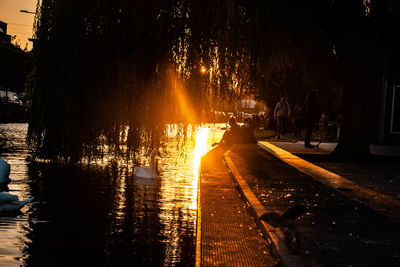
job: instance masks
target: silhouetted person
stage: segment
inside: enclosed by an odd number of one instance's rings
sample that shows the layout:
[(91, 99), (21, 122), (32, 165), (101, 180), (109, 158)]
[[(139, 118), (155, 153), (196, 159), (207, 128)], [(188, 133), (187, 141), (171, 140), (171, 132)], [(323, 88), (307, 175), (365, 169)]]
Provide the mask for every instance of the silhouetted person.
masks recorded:
[(230, 117), (228, 121), (229, 125), (230, 125), (230, 129), (226, 130), (219, 144), (221, 146), (230, 146), (236, 143), (238, 143), (242, 142), (242, 132), (240, 127), (236, 122), (235, 118), (234, 117)]
[(245, 143), (256, 143), (256, 140), (254, 136), (254, 131), (255, 125), (253, 120), (249, 118), (245, 118), (244, 121), (244, 123), (241, 128), (243, 141)]
[(324, 129), (322, 129), (326, 132), (328, 130), (329, 114), (328, 116), (327, 112), (323, 112), (321, 115), (321, 120), (323, 124)]
[(250, 119), (254, 125), (255, 127), (259, 127), (261, 125), (261, 121), (260, 117), (256, 114), (252, 114)]
[(291, 113), (290, 107), (289, 103), (285, 100), (285, 97), (281, 97), (279, 102), (276, 105), (274, 112), (274, 117), (277, 122), (278, 138), (283, 138), (283, 137), (285, 133), (285, 129), (287, 120)]
[(297, 102), (294, 108), (293, 114), (295, 126), (295, 137), (301, 137), (301, 131), (303, 127), (304, 121), (304, 107), (298, 103)]
[(317, 90), (313, 90), (309, 92), (308, 92), (306, 96), (305, 105), (305, 124), (306, 128), (305, 143), (305, 147), (308, 148), (313, 148), (314, 146), (310, 144), (313, 128), (316, 122), (319, 118), (319, 113), (317, 99)]

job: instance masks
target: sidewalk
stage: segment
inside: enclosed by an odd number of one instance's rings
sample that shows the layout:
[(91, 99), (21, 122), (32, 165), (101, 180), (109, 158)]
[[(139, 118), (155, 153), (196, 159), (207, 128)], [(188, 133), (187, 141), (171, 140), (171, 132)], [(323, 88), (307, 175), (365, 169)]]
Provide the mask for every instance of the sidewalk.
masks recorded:
[(222, 162), (223, 150), (216, 148), (209, 152), (202, 158), (201, 173), (199, 184), (200, 190), (198, 204), (197, 239), (196, 260), (196, 266), (274, 266), (276, 262), (269, 254), (267, 244), (260, 231), (250, 214), (248, 213), (247, 208), (235, 186), (233, 181)]
[[(372, 189), (379, 193), (384, 194), (395, 199), (400, 199), (400, 147), (396, 146), (386, 146), (370, 145), (371, 153), (377, 159), (366, 163), (359, 162), (355, 163), (339, 162), (335, 162), (326, 157), (336, 147), (337, 143), (321, 143), (319, 148), (309, 149), (304, 147), (304, 142), (278, 142), (270, 141), (270, 143), (329, 171), (351, 180), (364, 187)], [(264, 143), (261, 140), (260, 144)], [(313, 142), (314, 146), (317, 143)]]
[[(265, 211), (282, 213), (296, 204), (306, 205), (310, 210), (296, 221), (296, 226), (300, 233), (301, 240), (297, 255), (306, 266), (400, 266), (400, 202), (395, 194), (399, 184), (399, 170), (396, 164), (382, 162), (373, 167), (369, 166), (341, 165), (337, 163), (316, 161), (317, 167), (285, 151), (286, 150), (295, 150), (295, 144), (276, 142), (274, 147), (271, 143), (266, 142), (264, 146), (273, 149), (268, 152), (256, 145), (236, 145), (225, 156), (230, 170), (235, 169), (240, 177), (244, 179), (244, 187), (248, 186)], [(305, 151), (312, 154), (328, 154), (320, 149), (312, 152)], [(275, 243), (278, 248), (283, 246), (278, 237)], [(267, 224), (272, 235), (275, 228)], [(370, 181), (368, 177), (374, 181), (374, 186), (370, 186)], [(277, 149), (277, 145), (285, 149)], [(306, 169), (312, 165), (313, 169)], [(387, 169), (388, 163), (391, 167)]]

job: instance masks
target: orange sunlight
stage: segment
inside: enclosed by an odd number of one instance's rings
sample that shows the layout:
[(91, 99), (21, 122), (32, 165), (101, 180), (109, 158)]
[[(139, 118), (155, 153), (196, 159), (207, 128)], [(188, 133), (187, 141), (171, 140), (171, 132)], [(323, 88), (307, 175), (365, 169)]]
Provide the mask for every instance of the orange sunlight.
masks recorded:
[(172, 99), (173, 102), (175, 100), (178, 106), (178, 110), (181, 112), (182, 118), (183, 119), (187, 122), (196, 122), (196, 114), (189, 100), (186, 89), (181, 80), (171, 73), (170, 76), (171, 85), (173, 94), (174, 94), (175, 99)]
[[(201, 157), (207, 152), (207, 142), (209, 131), (209, 129), (205, 127), (200, 127), (196, 135), (196, 143), (194, 151), (193, 166), (193, 171), (195, 178), (193, 181), (193, 187), (195, 191), (193, 195), (196, 195), (197, 187), (199, 176), (199, 170), (201, 161)], [(196, 209), (197, 205), (196, 201), (191, 205), (193, 205), (192, 209)]]

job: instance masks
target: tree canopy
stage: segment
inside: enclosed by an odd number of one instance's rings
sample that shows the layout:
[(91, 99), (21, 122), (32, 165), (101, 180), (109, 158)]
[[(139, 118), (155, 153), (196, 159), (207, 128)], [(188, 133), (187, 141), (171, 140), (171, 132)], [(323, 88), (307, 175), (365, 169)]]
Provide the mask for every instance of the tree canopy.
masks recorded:
[[(39, 156), (54, 159), (76, 160), (100, 154), (106, 149), (116, 154), (130, 155), (144, 146), (151, 147), (158, 146), (165, 135), (165, 124), (171, 122), (199, 122), (201, 111), (224, 99), (234, 99), (244, 94), (253, 94), (271, 104), (282, 94), (300, 100), (307, 90), (318, 87), (328, 100), (332, 98), (330, 92), (343, 89), (350, 91), (349, 75), (361, 74), (357, 77), (368, 83), (368, 77), (378, 83), (379, 77), (370, 66), (379, 61), (378, 66), (398, 64), (393, 55), (398, 47), (398, 38), (394, 41), (387, 36), (399, 30), (393, 25), (398, 19), (399, 4), (393, 0), (378, 1), (370, 0), (314, 0), (306, 1), (274, 0), (270, 1), (220, 0), (163, 0), (143, 1), (121, 0), (42, 0), (38, 13), (35, 53), (36, 68), (34, 75), (32, 116), (29, 129), (29, 138)], [(381, 29), (386, 29), (383, 34), (379, 35)]]

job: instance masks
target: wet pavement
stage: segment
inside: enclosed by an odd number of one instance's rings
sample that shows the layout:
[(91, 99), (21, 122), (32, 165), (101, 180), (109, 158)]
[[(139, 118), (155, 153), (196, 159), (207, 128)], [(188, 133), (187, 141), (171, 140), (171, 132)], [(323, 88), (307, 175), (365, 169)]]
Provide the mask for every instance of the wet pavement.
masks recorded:
[[(304, 148), (304, 142), (278, 142), (270, 141), (270, 143), (329, 171), (353, 181), (362, 186), (376, 191), (377, 193), (384, 194), (394, 199), (400, 199), (400, 154), (398, 153), (399, 147), (395, 146), (394, 147), (370, 145), (372, 155), (368, 162), (343, 162), (332, 160), (329, 156), (338, 143), (321, 143), (319, 148), (310, 149)], [(317, 144), (315, 141), (313, 144)]]
[[(388, 196), (380, 193), (372, 189), (360, 185), (354, 181), (322, 168), (268, 142), (260, 141), (258, 145), (279, 159), (291, 166), (308, 175), (318, 181), (332, 188), (346, 196), (357, 201), (383, 215), (400, 221), (400, 201), (399, 201)], [(335, 160), (328, 156), (327, 160)], [(315, 151), (317, 149), (310, 149), (311, 151)], [(336, 162), (331, 161), (334, 166)], [(318, 155), (310, 155), (313, 156), (320, 156)]]
[(198, 252), (200, 252), (197, 256), (197, 266), (273, 266), (275, 262), (268, 252), (267, 244), (260, 231), (248, 211), (244, 202), (236, 189), (233, 181), (222, 162), (223, 150), (218, 148), (211, 151), (204, 156), (202, 161), (200, 185), (200, 199), (198, 213), (199, 220), (198, 227), (198, 236), (202, 236), (198, 241), (200, 246)]
[(384, 162), (357, 163), (335, 162), (320, 160), (315, 158), (309, 161), (325, 169), (340, 175), (354, 181), (358, 184), (371, 189), (379, 193), (384, 194), (394, 199), (400, 200), (400, 162), (397, 163), (392, 161)]
[(324, 184), (283, 162), (271, 154), (256, 145), (238, 145), (233, 147), (229, 156), (233, 163), (256, 196), (268, 211), (276, 212), (281, 214), (289, 208), (297, 204), (305, 205), (309, 209), (307, 213), (295, 221), (295, 226), (300, 232), (300, 246), (297, 253), (306, 266), (400, 266), (400, 222), (379, 213), (331, 187)]

